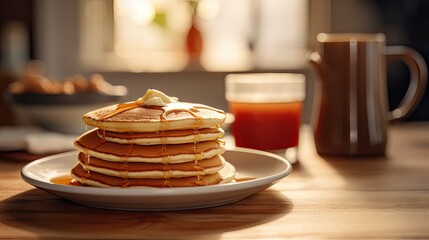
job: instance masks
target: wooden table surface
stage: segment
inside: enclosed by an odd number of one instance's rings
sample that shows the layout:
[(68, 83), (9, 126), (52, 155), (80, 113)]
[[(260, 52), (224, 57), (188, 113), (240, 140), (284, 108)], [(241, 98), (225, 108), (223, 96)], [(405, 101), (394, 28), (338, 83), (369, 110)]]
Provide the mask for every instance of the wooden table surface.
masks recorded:
[(402, 123), (389, 127), (389, 142), (386, 157), (356, 158), (323, 158), (317, 155), (309, 129), (304, 127), (301, 135), (300, 146), (300, 162), (294, 165), (293, 173), (272, 187), (233, 204), (204, 209), (162, 212), (135, 212), (106, 210), (80, 206), (64, 200), (28, 185), (20, 177), (20, 168), (30, 160), (18, 160), (3, 156), (0, 161), (0, 239), (26, 239), (43, 238), (62, 239), (66, 238), (109, 239), (282, 239), (287, 237), (302, 238), (368, 239), (373, 238), (406, 238), (429, 239), (429, 123)]

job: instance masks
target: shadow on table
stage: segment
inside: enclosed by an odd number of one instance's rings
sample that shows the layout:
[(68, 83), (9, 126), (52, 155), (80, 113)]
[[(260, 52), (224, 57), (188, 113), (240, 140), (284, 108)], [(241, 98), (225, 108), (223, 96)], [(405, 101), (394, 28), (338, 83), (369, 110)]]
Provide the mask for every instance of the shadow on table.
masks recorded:
[(274, 190), (268, 189), (253, 195), (241, 201), (231, 204), (217, 207), (193, 210), (154, 212), (140, 212), (108, 210), (86, 207), (72, 203), (37, 189), (33, 189), (3, 200), (0, 205), (0, 223), (29, 232), (37, 237), (62, 238), (83, 238), (98, 239), (102, 238), (121, 239), (128, 238), (151, 239), (180, 239), (196, 237), (207, 239), (219, 239), (222, 233), (253, 227), (281, 218), (292, 210), (293, 204), (287, 197)]

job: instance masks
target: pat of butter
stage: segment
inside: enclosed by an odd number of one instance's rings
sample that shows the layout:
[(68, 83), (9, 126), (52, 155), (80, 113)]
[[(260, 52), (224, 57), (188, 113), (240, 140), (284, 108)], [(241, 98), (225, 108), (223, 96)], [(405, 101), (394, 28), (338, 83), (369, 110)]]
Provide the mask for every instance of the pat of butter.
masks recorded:
[(144, 105), (149, 106), (156, 106), (163, 107), (170, 103), (178, 102), (178, 98), (174, 97), (170, 97), (163, 93), (163, 92), (153, 89), (148, 89), (145, 95), (140, 99), (143, 103)]

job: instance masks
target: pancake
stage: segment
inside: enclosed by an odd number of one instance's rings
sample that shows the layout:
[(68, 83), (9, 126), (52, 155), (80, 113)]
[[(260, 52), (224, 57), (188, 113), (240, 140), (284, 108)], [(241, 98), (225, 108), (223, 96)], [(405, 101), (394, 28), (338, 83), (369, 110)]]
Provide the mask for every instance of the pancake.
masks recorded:
[(170, 145), (166, 144), (156, 145), (144, 145), (122, 144), (106, 141), (99, 137), (97, 133), (97, 129), (93, 129), (80, 136), (74, 143), (75, 147), (80, 151), (84, 153), (107, 161), (118, 162), (137, 162), (160, 163), (177, 163), (194, 161), (212, 157), (218, 154), (222, 154), (225, 150), (223, 142), (218, 140), (192, 143), (178, 144)]
[(178, 98), (170, 97), (156, 90), (149, 89), (144, 96), (135, 101), (109, 106), (86, 113), (83, 117), (83, 121), (88, 125), (96, 127), (78, 137), (73, 143), (80, 152), (77, 159), (77, 163), (71, 170), (71, 176), (83, 185), (102, 187), (179, 187), (202, 186), (224, 183), (232, 180), (235, 174), (235, 168), (224, 159), (222, 155), (225, 151), (225, 143), (221, 139), (225, 133), (219, 126), (225, 121), (226, 115), (224, 111), (200, 104), (178, 102)]
[(99, 137), (108, 141), (123, 144), (152, 145), (167, 144), (172, 144), (191, 143), (200, 141), (204, 141), (215, 140), (224, 136), (224, 130), (221, 128), (204, 128), (202, 129), (194, 129), (176, 130), (153, 132), (133, 132), (121, 133), (109, 131), (102, 130), (98, 129), (97, 133)]
[(79, 163), (71, 170), (71, 176), (83, 185), (99, 187), (121, 188), (128, 187), (126, 188), (137, 187), (186, 187), (203, 186), (227, 183), (231, 181), (235, 175), (235, 168), (230, 163), (226, 163), (225, 167), (220, 171), (214, 174), (200, 176), (177, 178), (160, 178), (156, 179), (138, 178), (131, 178), (115, 177), (109, 176), (95, 172), (85, 170)]
[[(115, 132), (155, 132), (159, 131), (218, 127), (225, 121), (226, 115), (224, 111), (200, 104), (181, 102), (170, 103), (166, 106), (141, 106), (137, 101), (123, 105), (119, 104), (106, 107), (86, 113), (83, 117), (83, 121), (88, 125), (102, 129)], [(131, 107), (124, 107), (126, 106), (133, 106)]]
[(78, 157), (79, 162), (85, 170), (89, 170), (93, 172), (97, 172), (105, 175), (118, 177), (137, 178), (164, 178), (167, 176), (171, 178), (187, 177), (192, 176), (198, 176), (210, 174), (214, 174), (224, 167), (225, 161), (223, 157), (219, 155), (217, 155), (211, 158), (201, 160), (196, 162), (192, 162), (173, 164), (151, 163), (130, 163), (126, 162), (122, 163), (104, 161), (104, 160), (93, 157), (88, 157), (81, 152)]

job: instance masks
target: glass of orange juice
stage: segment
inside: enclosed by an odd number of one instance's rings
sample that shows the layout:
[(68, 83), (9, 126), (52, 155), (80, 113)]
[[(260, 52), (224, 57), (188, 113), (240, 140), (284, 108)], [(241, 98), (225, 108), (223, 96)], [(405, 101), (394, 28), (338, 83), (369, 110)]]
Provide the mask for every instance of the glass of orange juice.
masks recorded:
[(305, 77), (303, 74), (291, 73), (247, 73), (245, 74), (228, 74), (225, 79), (226, 93), (226, 98), (229, 105), (229, 109), (235, 118), (232, 128), (236, 146), (271, 151), (298, 147), (299, 133), (303, 104), (305, 96)]

